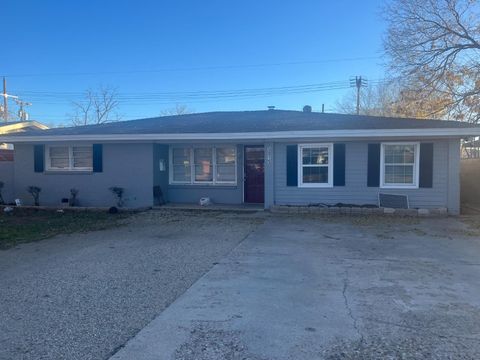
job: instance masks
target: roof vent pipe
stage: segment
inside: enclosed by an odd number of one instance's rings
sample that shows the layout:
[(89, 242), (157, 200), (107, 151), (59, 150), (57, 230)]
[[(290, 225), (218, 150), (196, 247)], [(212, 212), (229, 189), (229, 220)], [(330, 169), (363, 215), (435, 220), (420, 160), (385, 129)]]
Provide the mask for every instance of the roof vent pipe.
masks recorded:
[(305, 105), (303, 108), (303, 112), (307, 113), (311, 113), (312, 111), (312, 107), (309, 105)]

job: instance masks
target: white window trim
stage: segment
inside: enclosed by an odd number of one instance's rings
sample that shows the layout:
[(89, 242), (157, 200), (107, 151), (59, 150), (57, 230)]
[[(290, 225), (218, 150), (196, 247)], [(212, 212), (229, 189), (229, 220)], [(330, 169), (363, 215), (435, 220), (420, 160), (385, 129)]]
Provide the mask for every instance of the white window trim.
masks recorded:
[[(169, 147), (169, 185), (179, 185), (198, 186), (205, 185), (210, 186), (214, 185), (221, 186), (236, 186), (237, 184), (238, 161), (237, 150), (237, 146), (228, 144), (220, 144), (212, 146), (202, 145), (181, 146), (181, 145)], [(216, 171), (217, 159), (216, 148), (229, 147), (233, 148), (235, 159), (234, 167), (235, 171), (235, 181), (220, 181), (216, 180)], [(194, 149), (198, 149), (200, 148), (207, 148), (212, 149), (212, 181), (196, 181), (195, 178)], [(173, 148), (184, 148), (189, 149), (190, 175), (190, 181), (175, 181), (173, 178)]]
[[(333, 187), (333, 166), (334, 158), (333, 147), (333, 143), (313, 143), (309, 144), (299, 144), (297, 154), (298, 158), (297, 162), (298, 166), (298, 187), (313, 188), (329, 188)], [(311, 165), (312, 167), (317, 166), (321, 166), (328, 167), (328, 183), (303, 183), (303, 167), (309, 165), (303, 165), (303, 158), (302, 154), (304, 148), (319, 148), (322, 147), (328, 147), (328, 165)]]
[[(419, 189), (420, 153), (420, 142), (385, 142), (381, 143), (381, 147), (380, 162), (381, 160), (380, 168), (380, 188), (389, 189)], [(391, 183), (385, 184), (385, 145), (413, 145), (415, 154), (414, 157), (414, 163), (413, 167), (414, 171), (413, 178), (413, 184)]]
[[(93, 171), (93, 145), (89, 144), (81, 144), (67, 145), (60, 144), (56, 145), (49, 145), (45, 146), (45, 157), (46, 171), (65, 172), (77, 172), (75, 171), (83, 172), (87, 171), (89, 172)], [(53, 147), (67, 147), (69, 152), (69, 168), (63, 168), (51, 167), (50, 149)], [(92, 148), (92, 167), (74, 167), (73, 150), (74, 147), (88, 147)]]

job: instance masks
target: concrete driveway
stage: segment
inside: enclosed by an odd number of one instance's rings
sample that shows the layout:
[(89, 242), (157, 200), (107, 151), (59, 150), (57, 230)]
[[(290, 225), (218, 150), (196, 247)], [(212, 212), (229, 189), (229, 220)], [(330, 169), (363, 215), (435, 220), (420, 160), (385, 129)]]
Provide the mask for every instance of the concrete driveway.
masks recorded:
[(112, 358), (116, 360), (207, 359), (480, 359), (480, 241), (478, 231), (455, 219), (334, 218), (278, 216), (270, 218), (146, 327)]
[(263, 221), (256, 214), (242, 213), (219, 213), (170, 211), (152, 211), (131, 216), (122, 227), (101, 231), (57, 236), (53, 238), (21, 245), (5, 251), (0, 251), (0, 360), (30, 360), (49, 359), (87, 360), (107, 359), (144, 327), (215, 264), (225, 256)]

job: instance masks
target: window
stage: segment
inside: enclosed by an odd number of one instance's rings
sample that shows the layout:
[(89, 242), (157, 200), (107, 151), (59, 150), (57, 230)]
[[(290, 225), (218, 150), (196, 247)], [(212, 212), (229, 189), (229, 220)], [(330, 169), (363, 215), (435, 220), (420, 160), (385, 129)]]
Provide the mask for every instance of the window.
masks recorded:
[(299, 156), (298, 162), (299, 166), (298, 177), (298, 183), (300, 187), (331, 187), (333, 182), (332, 166), (333, 162), (333, 157), (332, 144), (303, 144), (305, 145), (299, 145), (298, 157)]
[(381, 147), (381, 186), (385, 188), (414, 188), (418, 187), (419, 163), (419, 148), (418, 143), (383, 143)]
[(46, 154), (47, 170), (74, 171), (91, 171), (93, 168), (93, 153), (91, 144), (86, 146), (48, 146)]
[(190, 149), (186, 148), (173, 148), (172, 151), (171, 171), (172, 177), (172, 181), (178, 183), (191, 183), (191, 172), (190, 153)]
[(216, 147), (216, 183), (223, 182), (228, 183), (235, 182), (236, 176), (236, 155), (235, 148), (231, 147)]
[(170, 155), (170, 183), (175, 184), (236, 184), (236, 146), (218, 146), (178, 147), (176, 146), (171, 148)]

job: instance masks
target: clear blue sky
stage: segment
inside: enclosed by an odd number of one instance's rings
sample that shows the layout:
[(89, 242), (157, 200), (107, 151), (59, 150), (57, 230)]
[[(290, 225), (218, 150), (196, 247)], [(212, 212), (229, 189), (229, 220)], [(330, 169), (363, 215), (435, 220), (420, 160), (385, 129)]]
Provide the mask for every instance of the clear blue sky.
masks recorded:
[(121, 1), (104, 0), (98, 1), (31, 0), (27, 1), (5, 1), (2, 5), (3, 50), (0, 55), (0, 74), (7, 75), (9, 92), (34, 102), (29, 110), (32, 118), (48, 123), (69, 123), (66, 114), (71, 112), (71, 100), (84, 90), (101, 84), (115, 87), (123, 97), (119, 111), (123, 119), (156, 116), (164, 109), (174, 107), (176, 103), (184, 104), (195, 111), (265, 109), (269, 104), (281, 109), (300, 109), (308, 103), (317, 111), (324, 102), (327, 110), (333, 109), (337, 100), (344, 96), (348, 89), (306, 93), (272, 94), (268, 92), (262, 96), (221, 99), (209, 97), (185, 97), (181, 94), (171, 99), (153, 99), (151, 94), (178, 92), (214, 91), (295, 86), (342, 81), (346, 83), (351, 76), (362, 75), (369, 79), (380, 79), (384, 74), (381, 44), (384, 26), (380, 16), (381, 0), (353, 1), (331, 1), (309, 0), (285, 1), (256, 0), (230, 1), (221, 0)]

